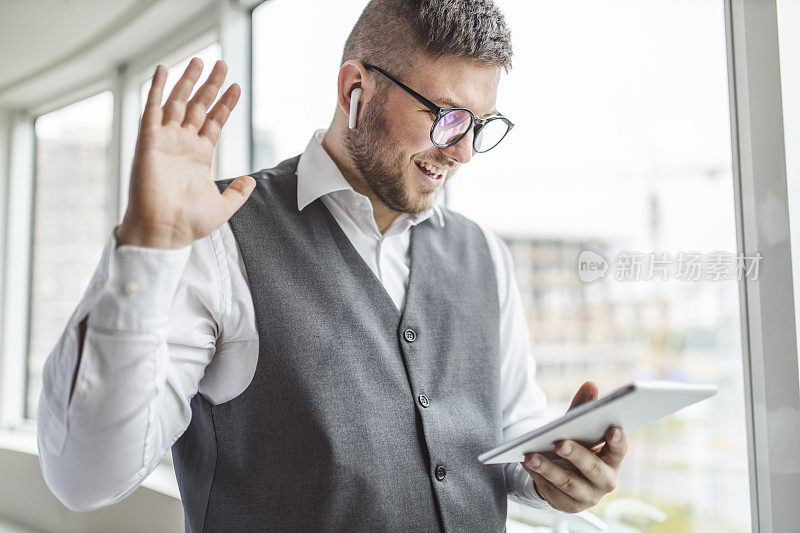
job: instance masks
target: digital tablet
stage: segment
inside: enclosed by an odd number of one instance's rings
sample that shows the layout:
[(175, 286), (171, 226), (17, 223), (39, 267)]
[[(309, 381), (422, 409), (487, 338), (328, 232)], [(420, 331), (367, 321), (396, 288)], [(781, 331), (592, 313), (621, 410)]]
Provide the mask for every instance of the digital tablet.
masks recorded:
[(485, 464), (520, 462), (524, 460), (524, 455), (531, 452), (552, 452), (555, 443), (561, 440), (569, 439), (589, 448), (603, 441), (606, 430), (611, 426), (619, 427), (627, 433), (671, 414), (681, 409), (714, 395), (717, 391), (717, 386), (708, 384), (690, 384), (659, 381), (637, 381), (620, 388), (605, 396), (583, 404), (571, 410), (567, 414), (540, 427), (479, 455), (478, 460)]

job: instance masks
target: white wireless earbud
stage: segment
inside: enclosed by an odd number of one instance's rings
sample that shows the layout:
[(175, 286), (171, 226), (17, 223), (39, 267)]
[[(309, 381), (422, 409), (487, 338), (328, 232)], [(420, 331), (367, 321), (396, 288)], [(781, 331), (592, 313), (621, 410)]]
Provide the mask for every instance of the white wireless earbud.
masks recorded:
[(362, 88), (355, 88), (351, 93), (351, 97), (349, 119), (349, 129), (355, 129), (356, 125), (358, 106), (359, 100), (362, 93)]

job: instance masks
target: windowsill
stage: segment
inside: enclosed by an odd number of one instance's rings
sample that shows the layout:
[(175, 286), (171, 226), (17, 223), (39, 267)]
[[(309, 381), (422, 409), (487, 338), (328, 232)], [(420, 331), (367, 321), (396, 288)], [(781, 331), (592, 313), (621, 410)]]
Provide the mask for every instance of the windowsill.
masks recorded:
[(0, 469), (5, 483), (0, 483), (0, 520), (22, 525), (36, 531), (58, 531), (66, 533), (77, 533), (91, 531), (184, 531), (184, 512), (170, 464), (159, 465), (153, 473), (137, 488), (119, 502), (89, 511), (73, 512), (66, 508), (53, 494), (45, 482), (39, 460), (36, 434), (30, 423), (0, 430)]
[[(8, 429), (0, 430), (0, 451), (6, 450), (38, 456), (38, 450), (35, 425), (27, 421), (15, 429)], [(158, 493), (180, 501), (180, 494), (172, 465), (162, 461), (150, 475), (142, 482), (141, 486)]]
[(23, 453), (27, 453), (33, 455), (38, 455), (38, 450), (35, 431), (24, 429), (8, 429), (0, 430), (0, 449), (15, 451)]

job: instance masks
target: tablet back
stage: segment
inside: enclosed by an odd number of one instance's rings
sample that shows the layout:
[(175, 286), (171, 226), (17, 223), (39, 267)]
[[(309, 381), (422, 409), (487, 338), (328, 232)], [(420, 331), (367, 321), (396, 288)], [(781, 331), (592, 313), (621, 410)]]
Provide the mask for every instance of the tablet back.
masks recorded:
[(594, 445), (603, 440), (605, 432), (610, 426), (620, 427), (627, 433), (671, 414), (683, 408), (714, 395), (718, 391), (715, 385), (677, 383), (661, 381), (637, 381), (614, 391), (608, 395), (575, 408), (563, 416), (480, 455), (479, 461), (486, 464), (522, 462), (526, 453), (553, 451), (554, 444), (559, 440), (570, 439), (588, 447)]

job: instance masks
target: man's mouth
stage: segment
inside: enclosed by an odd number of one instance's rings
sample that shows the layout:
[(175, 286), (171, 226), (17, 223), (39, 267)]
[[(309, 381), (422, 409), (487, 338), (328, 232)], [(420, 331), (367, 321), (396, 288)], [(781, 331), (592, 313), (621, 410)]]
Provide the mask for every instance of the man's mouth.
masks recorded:
[(417, 161), (416, 164), (419, 169), (424, 173), (431, 178), (435, 180), (441, 179), (446, 176), (448, 170), (444, 168), (428, 162), (424, 162)]

